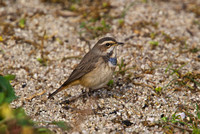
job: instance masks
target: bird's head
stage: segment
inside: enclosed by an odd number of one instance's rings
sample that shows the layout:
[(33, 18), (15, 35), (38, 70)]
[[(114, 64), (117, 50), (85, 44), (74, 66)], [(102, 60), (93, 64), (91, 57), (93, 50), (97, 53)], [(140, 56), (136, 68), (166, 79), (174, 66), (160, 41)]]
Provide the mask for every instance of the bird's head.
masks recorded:
[(95, 51), (96, 52), (101, 55), (104, 56), (108, 55), (112, 55), (114, 50), (116, 46), (121, 45), (125, 44), (124, 43), (118, 42), (113, 38), (111, 37), (106, 37), (102, 38), (97, 42), (93, 48)]

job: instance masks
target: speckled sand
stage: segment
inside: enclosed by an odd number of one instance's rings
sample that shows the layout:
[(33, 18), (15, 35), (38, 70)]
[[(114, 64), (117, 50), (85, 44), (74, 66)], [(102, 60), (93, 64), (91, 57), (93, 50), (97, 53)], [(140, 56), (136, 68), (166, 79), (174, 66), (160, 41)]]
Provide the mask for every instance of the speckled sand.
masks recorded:
[[(180, 105), (188, 108), (187, 112), (195, 115), (195, 104), (200, 102), (200, 88), (198, 85), (195, 92), (183, 86), (173, 84), (163, 89), (161, 93), (156, 93), (153, 88), (166, 86), (176, 75), (170, 75), (172, 71), (165, 72), (169, 64), (172, 63), (171, 68), (177, 69), (185, 64), (180, 71), (183, 75), (188, 72), (200, 74), (200, 60), (198, 56), (200, 52), (194, 53), (188, 52), (192, 48), (200, 48), (200, 23), (200, 18), (192, 12), (182, 9), (183, 3), (187, 4), (187, 1), (176, 0), (168, 2), (160, 1), (151, 1), (146, 3), (138, 0), (115, 0), (111, 1), (111, 5), (116, 7), (111, 9), (111, 15), (119, 14), (133, 1), (133, 5), (127, 10), (123, 27), (119, 28), (119, 23), (118, 19), (113, 19), (110, 32), (105, 35), (114, 37), (117, 41), (121, 41), (125, 43), (124, 47), (118, 47), (118, 63), (123, 58), (127, 68), (132, 68), (125, 72), (124, 76), (116, 73), (113, 78), (114, 84), (113, 88), (99, 90), (93, 94), (88, 98), (80, 99), (70, 104), (75, 110), (71, 109), (67, 110), (59, 103), (66, 99), (66, 96), (76, 96), (82, 94), (83, 87), (79, 86), (75, 86), (59, 93), (52, 99), (45, 101), (48, 95), (57, 89), (67, 78), (85, 53), (89, 51), (89, 47), (87, 43), (79, 39), (80, 23), (77, 16), (73, 17), (68, 17), (56, 16), (55, 11), (62, 10), (60, 5), (52, 4), (45, 4), (38, 0), (31, 1), (27, 0), (17, 0), (15, 3), (8, 0), (5, 6), (0, 6), (0, 12), (1, 22), (11, 24), (15, 27), (10, 36), (2, 34), (5, 41), (0, 43), (0, 73), (4, 75), (8, 74), (12, 74), (16, 75), (16, 79), (11, 82), (19, 99), (12, 103), (12, 108), (23, 107), (28, 115), (35, 121), (40, 121), (49, 122), (54, 120), (58, 121), (62, 120), (67, 122), (74, 128), (69, 132), (96, 133), (165, 133), (161, 125), (145, 125), (145, 121), (151, 124), (155, 124), (159, 122), (162, 116), (169, 117), (176, 112), (181, 112)], [(168, 43), (163, 41), (165, 37), (161, 34), (156, 35), (154, 40), (160, 43), (153, 49), (149, 42), (153, 40), (148, 36), (152, 33), (161, 33), (163, 32), (174, 38), (179, 37), (180, 41), (175, 41)], [(44, 42), (44, 46), (43, 51), (48, 59), (47, 66), (42, 66), (37, 60), (41, 55), (40, 45), (42, 40), (38, 38), (43, 36), (45, 30), (48, 37)], [(26, 17), (26, 25), (24, 29), (17, 27), (18, 19)], [(139, 25), (133, 26), (142, 21), (155, 23), (157, 26), (150, 24), (138, 29)], [(23, 41), (16, 41), (12, 36), (19, 37), (36, 43), (36, 45)], [(57, 133), (64, 133), (62, 130), (53, 126), (49, 127)], [(93, 45), (103, 36), (88, 41)], [(50, 36), (54, 36), (63, 42), (61, 45), (57, 39), (53, 40)], [(30, 97), (45, 91), (43, 95), (38, 95), (30, 100)], [(3, 25), (0, 25), (0, 31), (3, 31)], [(70, 56), (79, 57), (66, 59)], [(101, 109), (96, 109), (98, 104)], [(123, 123), (127, 120), (130, 124)], [(194, 21), (199, 22), (199, 24), (195, 24)], [(185, 44), (180, 42), (186, 40)], [(199, 0), (195, 2), (200, 4)], [(43, 14), (37, 15), (38, 12)], [(182, 53), (179, 51), (186, 51)]]

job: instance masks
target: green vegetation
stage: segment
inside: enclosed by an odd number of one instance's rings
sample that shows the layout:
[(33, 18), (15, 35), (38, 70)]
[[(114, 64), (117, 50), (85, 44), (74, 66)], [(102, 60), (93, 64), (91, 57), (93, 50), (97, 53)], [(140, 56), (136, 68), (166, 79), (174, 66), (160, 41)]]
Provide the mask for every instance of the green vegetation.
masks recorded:
[[(44, 127), (39, 127), (37, 126), (37, 122), (33, 122), (26, 114), (24, 110), (21, 108), (13, 109), (10, 107), (10, 103), (17, 98), (13, 89), (9, 82), (9, 81), (14, 79), (15, 77), (15, 75), (7, 75), (5, 76), (0, 76), (0, 133), (3, 134), (47, 134), (53, 133), (48, 128)], [(66, 122), (60, 121), (54, 121), (52, 122), (39, 122), (41, 123), (48, 124), (45, 126), (52, 125), (50, 124), (55, 125), (60, 128), (64, 130), (68, 130), (71, 128)]]
[[(82, 36), (82, 33), (88, 32), (91, 33), (93, 39), (94, 38), (100, 36), (103, 34), (107, 33), (110, 29), (110, 25), (103, 19), (100, 24), (95, 20), (91, 19), (90, 21), (81, 22), (80, 27), (82, 30), (80, 32), (80, 36)], [(96, 25), (95, 27), (95, 23), (98, 23), (97, 27)]]
[(158, 87), (154, 89), (156, 90), (155, 91), (159, 93), (160, 92), (162, 91), (162, 87)]
[(200, 105), (196, 104), (196, 113), (194, 114), (188, 112), (187, 109), (188, 108), (184, 108), (185, 110), (177, 112), (176, 112), (170, 117), (165, 117), (165, 116), (160, 119), (162, 120), (161, 123), (162, 125), (165, 133), (173, 133), (173, 128), (177, 128), (182, 130), (184, 131), (188, 131), (190, 133), (195, 134), (199, 134), (200, 132), (200, 127), (199, 129), (198, 125), (200, 121), (200, 113), (199, 106)]
[(6, 103), (10, 103), (15, 99), (17, 98), (15, 95), (14, 91), (10, 84), (9, 83), (8, 79), (11, 79), (12, 76), (8, 76), (8, 74), (5, 78), (2, 76), (0, 76), (0, 97), (1, 95), (0, 99), (1, 97), (0, 102), (0, 104)]
[(2, 36), (0, 36), (0, 42), (3, 42), (4, 40)]
[(200, 49), (199, 49), (195, 47), (193, 48), (191, 48), (190, 51), (192, 53), (198, 53), (196, 52), (200, 51)]
[(151, 34), (150, 32), (150, 36), (152, 40), (155, 39), (155, 38), (157, 34), (157, 33), (152, 32)]
[(9, 74), (10, 75), (6, 75), (3, 77), (9, 81), (14, 80), (16, 76), (17, 75), (13, 75)]
[(149, 44), (151, 45), (151, 49), (154, 49), (160, 44), (156, 41), (150, 41)]
[[(165, 89), (170, 85), (174, 84), (174, 86), (178, 86), (183, 89), (188, 89), (194, 91), (198, 88), (196, 87), (200, 87), (200, 80), (199, 82), (200, 75), (199, 73), (193, 72), (181, 73), (181, 69), (189, 63), (186, 63), (182, 65), (177, 69), (172, 68), (173, 63), (170, 63), (166, 69), (165, 72), (166, 74), (169, 70), (171, 72), (168, 74), (173, 76), (173, 78), (167, 85), (163, 87)], [(177, 88), (178, 90), (178, 87)]]
[(46, 60), (42, 58), (37, 58), (37, 61), (43, 66), (47, 66)]
[(121, 59), (121, 61), (119, 65), (118, 63), (119, 71), (118, 70), (119, 74), (124, 75), (125, 75), (126, 69), (126, 64), (124, 63), (124, 59)]
[[(24, 13), (25, 10), (16, 10), (16, 12), (9, 12), (1, 15), (0, 58), (4, 58), (5, 61), (11, 57), (6, 49), (13, 47), (14, 51), (17, 44), (23, 48), (30, 48), (26, 53), (29, 58), (35, 57), (35, 61), (41, 66), (45, 66), (53, 64), (45, 74), (51, 72), (58, 60), (53, 58), (48, 58), (50, 51), (58, 52), (60, 45), (63, 45), (62, 49), (71, 49), (72, 51), (79, 51), (81, 54), (77, 56), (67, 56), (62, 58), (61, 62), (70, 59), (81, 59), (85, 49), (80, 46), (73, 47), (71, 39), (71, 34), (74, 34), (78, 41), (77, 33), (79, 33), (79, 39), (86, 42), (90, 49), (92, 46), (88, 40), (98, 39), (101, 36), (105, 36), (109, 33), (116, 36), (116, 39), (124, 39), (126, 46), (121, 49), (128, 49), (127, 59), (121, 59), (117, 65), (117, 71), (115, 74), (120, 77), (119, 84), (112, 80), (110, 80), (107, 85), (114, 88), (124, 82), (123, 86), (129, 90), (125, 90), (118, 92), (124, 96), (115, 98), (119, 100), (134, 104), (138, 100), (138, 96), (149, 89), (154, 91), (147, 94), (147, 98), (144, 108), (150, 106), (153, 108), (159, 104), (154, 97), (170, 97), (171, 93), (177, 93), (177, 91), (182, 91), (184, 97), (188, 97), (192, 96), (200, 91), (200, 74), (197, 66), (192, 67), (198, 63), (200, 59), (198, 41), (190, 39), (195, 39), (197, 35), (196, 31), (200, 29), (200, 20), (199, 22), (200, 11), (199, 4), (194, 1), (182, 2), (181, 6), (176, 6), (177, 2), (173, 3), (173, 11), (170, 6), (168, 10), (172, 10), (173, 15), (178, 15), (177, 11), (181, 10), (181, 15), (188, 12), (190, 22), (182, 23), (178, 26), (185, 32), (178, 31), (179, 27), (175, 27), (170, 24), (167, 28), (161, 21), (163, 16), (168, 18), (170, 22), (175, 16), (168, 17), (169, 14), (159, 10), (160, 19), (145, 12), (144, 16), (137, 18), (139, 9), (139, 4), (144, 4), (148, 11), (155, 1), (142, 0), (120, 4), (117, 11), (118, 5), (113, 4), (106, 0), (67, 0), (40, 0), (46, 4), (53, 4), (49, 7), (53, 7), (56, 4), (60, 4), (55, 12), (46, 13), (42, 10), (30, 10), (30, 13)], [(12, 82), (16, 76), (10, 75), (0, 76), (0, 134), (9, 133), (53, 133), (48, 128), (52, 126), (58, 127), (64, 131), (71, 130), (70, 125), (63, 121), (41, 122), (34, 122), (26, 114), (23, 108), (14, 109), (10, 107), (10, 103), (18, 98), (9, 82)], [(187, 131), (194, 134), (200, 134), (200, 117), (199, 102), (195, 100), (191, 99), (186, 104), (180, 101), (180, 105), (184, 104), (188, 106), (184, 111), (182, 107), (174, 112), (169, 116), (162, 116), (158, 129), (163, 128), (163, 132), (168, 134), (175, 133), (174, 128), (179, 129), (184, 132)], [(63, 31), (55, 30), (54, 34), (51, 29), (43, 26), (43, 16), (49, 17), (45, 15), (49, 15), (56, 18), (63, 17), (70, 25), (69, 29), (73, 27), (72, 33), (56, 33)], [(6, 66), (2, 65), (1, 73), (16, 71), (20, 73), (22, 68), (31, 79), (34, 72), (28, 64), (22, 65), (19, 62), (20, 66), (14, 65)], [(160, 49), (159, 53), (153, 53), (143, 44), (147, 44), (150, 49)], [(29, 35), (25, 36), (16, 33), (16, 28)], [(45, 30), (43, 35), (41, 35), (41, 27), (47, 28), (47, 33), (53, 35), (47, 35)], [(4, 1), (0, 3), (2, 8), (11, 5)], [(166, 2), (171, 2), (164, 0), (157, 0), (159, 6)], [(32, 28), (27, 22), (37, 19), (40, 21), (34, 21)], [(133, 97), (126, 98), (125, 92), (130, 93)], [(134, 20), (125, 15), (130, 15), (129, 8), (132, 11), (131, 16)], [(178, 113), (184, 113), (186, 118), (182, 118)], [(58, 49), (48, 49), (49, 45), (53, 45), (53, 47)], [(154, 14), (155, 10), (151, 8), (150, 13)], [(58, 25), (64, 28), (65, 23)], [(167, 102), (176, 99), (171, 97)], [(158, 57), (166, 53), (164, 58)], [(141, 114), (141, 119), (144, 119), (145, 115)], [(124, 124), (132, 123), (126, 120)], [(120, 119), (115, 122), (119, 124), (121, 121)], [(38, 82), (43, 82), (47, 79), (43, 79)], [(168, 112), (172, 109), (163, 109)], [(66, 11), (66, 14), (58, 14)], [(36, 85), (37, 89), (42, 85)], [(141, 86), (140, 90), (135, 86)], [(193, 107), (191, 104), (198, 103)], [(176, 108), (177, 104), (171, 107)], [(188, 19), (183, 16), (183, 20)], [(139, 118), (140, 113), (136, 113)], [(43, 128), (37, 124), (42, 124)], [(125, 35), (118, 38), (121, 34)], [(162, 101), (161, 106), (165, 105)], [(162, 86), (159, 86), (163, 83), (166, 83)], [(160, 78), (156, 79), (159, 74)], [(193, 18), (196, 14), (197, 18)], [(116, 34), (117, 30), (120, 34)], [(21, 78), (18, 82), (22, 82)], [(15, 55), (12, 59), (15, 60)], [(126, 117), (131, 117), (131, 114)]]
[(26, 19), (25, 18), (21, 18), (23, 19), (20, 19), (18, 24), (20, 28), (25, 28)]
[(114, 80), (110, 80), (107, 85), (112, 87), (114, 84)]

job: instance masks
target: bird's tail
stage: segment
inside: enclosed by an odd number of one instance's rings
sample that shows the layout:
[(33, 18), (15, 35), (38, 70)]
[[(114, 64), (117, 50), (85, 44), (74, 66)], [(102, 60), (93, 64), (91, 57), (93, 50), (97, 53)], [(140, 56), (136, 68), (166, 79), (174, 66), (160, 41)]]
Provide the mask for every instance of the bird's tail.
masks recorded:
[(51, 98), (59, 92), (67, 88), (66, 86), (62, 86), (48, 96), (48, 100), (49, 99)]
[(79, 84), (79, 80), (74, 80), (76, 81), (70, 82), (66, 81), (63, 85), (60, 85), (62, 86), (48, 96), (48, 99), (52, 98), (54, 95), (63, 90), (74, 85), (75, 85)]

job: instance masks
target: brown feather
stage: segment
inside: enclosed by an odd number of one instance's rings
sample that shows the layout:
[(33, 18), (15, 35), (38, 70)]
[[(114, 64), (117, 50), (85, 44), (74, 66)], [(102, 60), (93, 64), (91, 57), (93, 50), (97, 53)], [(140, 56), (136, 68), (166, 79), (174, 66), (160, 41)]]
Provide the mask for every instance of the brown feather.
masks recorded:
[(113, 38), (109, 37), (105, 37), (105, 38), (100, 39), (90, 51), (85, 55), (81, 61), (74, 70), (66, 81), (55, 91), (51, 94), (50, 94), (48, 98), (50, 98), (59, 92), (65, 89), (70, 86), (78, 84), (80, 84), (80, 79), (84, 76), (92, 71), (96, 68), (96, 64), (99, 60), (101, 56), (102, 57), (105, 63), (106, 61), (107, 63), (109, 56), (110, 58), (110, 54), (106, 56), (107, 55), (102, 55), (102, 52), (99, 51), (105, 51), (107, 49), (103, 44), (103, 46), (99, 46), (100, 43), (100, 45), (104, 42), (107, 41), (111, 41), (115, 42), (117, 41)]
[(72, 82), (66, 86), (61, 86), (55, 91), (48, 96), (48, 99), (52, 98), (54, 95), (63, 90), (71, 86), (79, 84), (80, 82), (81, 81), (77, 80)]
[[(85, 55), (81, 61), (74, 70), (66, 81), (55, 91), (51, 94), (49, 95), (48, 99), (52, 97), (59, 92), (65, 89), (70, 86), (72, 86), (72, 83), (77, 80), (78, 80), (86, 74), (93, 70), (95, 68), (95, 64), (98, 60), (101, 57), (94, 54), (91, 51), (89, 52)], [(75, 85), (74, 83), (73, 85)]]

